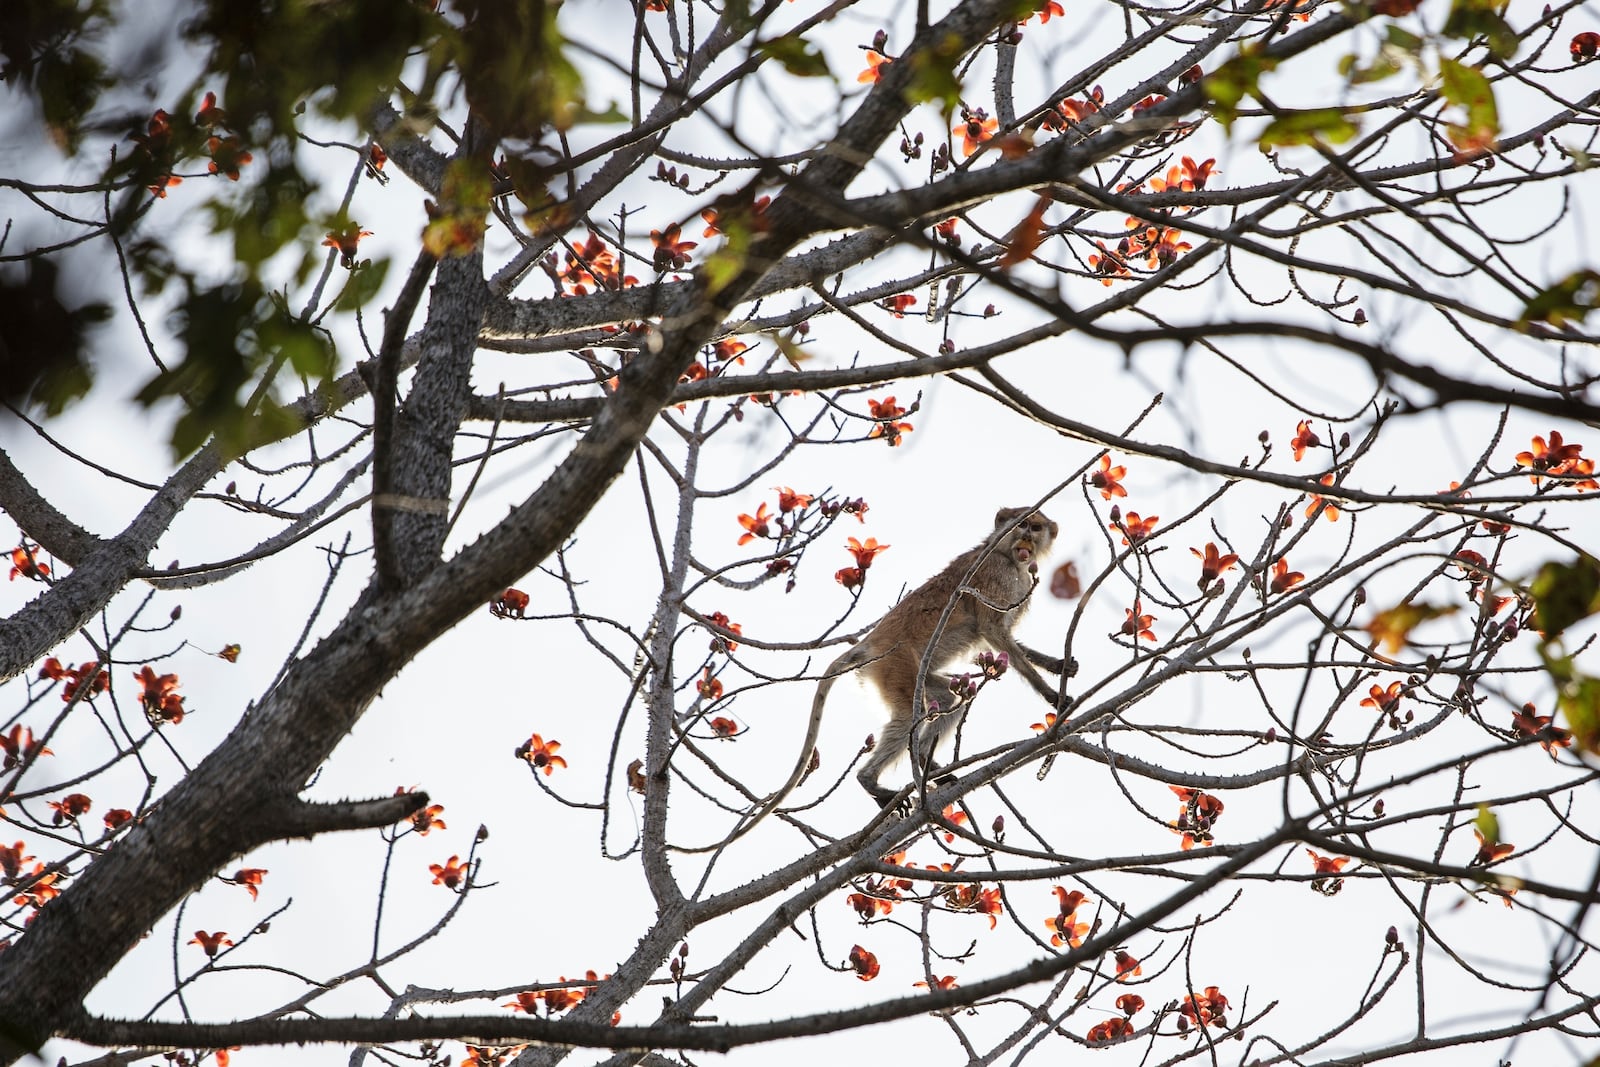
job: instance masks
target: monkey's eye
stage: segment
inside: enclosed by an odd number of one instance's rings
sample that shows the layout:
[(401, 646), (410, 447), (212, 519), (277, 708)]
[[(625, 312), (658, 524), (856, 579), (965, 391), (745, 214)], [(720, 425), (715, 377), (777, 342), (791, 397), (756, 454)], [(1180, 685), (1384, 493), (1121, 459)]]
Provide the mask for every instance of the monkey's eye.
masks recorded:
[(1033, 533), (1039, 533), (1043, 531), (1044, 527), (1043, 523), (1038, 521), (1033, 521), (1028, 524), (1029, 531)]

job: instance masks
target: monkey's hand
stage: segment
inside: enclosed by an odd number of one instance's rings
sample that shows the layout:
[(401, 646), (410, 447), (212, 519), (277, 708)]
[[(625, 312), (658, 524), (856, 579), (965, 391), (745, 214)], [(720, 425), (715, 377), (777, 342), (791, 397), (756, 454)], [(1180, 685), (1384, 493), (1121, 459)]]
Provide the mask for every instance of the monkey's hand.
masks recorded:
[(1053, 674), (1060, 675), (1065, 674), (1068, 678), (1076, 676), (1079, 666), (1075, 658), (1069, 658), (1064, 661), (1060, 658), (1052, 656), (1019, 643), (1018, 647), (1022, 649), (1029, 661), (1035, 665)]

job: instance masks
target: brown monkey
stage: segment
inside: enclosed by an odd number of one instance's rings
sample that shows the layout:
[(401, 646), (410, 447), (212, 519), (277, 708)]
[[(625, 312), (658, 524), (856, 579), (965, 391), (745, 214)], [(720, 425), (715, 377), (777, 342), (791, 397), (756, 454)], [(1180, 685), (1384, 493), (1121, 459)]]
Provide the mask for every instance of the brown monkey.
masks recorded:
[(783, 801), (805, 775), (820, 728), (826, 700), (836, 678), (857, 668), (876, 685), (891, 714), (874, 751), (857, 775), (862, 786), (879, 804), (887, 804), (896, 793), (878, 783), (884, 769), (905, 754), (922, 711), (913, 706), (920, 676), (924, 703), (943, 702), (949, 709), (917, 730), (916, 760), (926, 769), (938, 743), (960, 720), (958, 701), (936, 672), (984, 647), (1008, 654), (1011, 665), (1053, 706), (1057, 700), (1056, 688), (1045, 684), (1033, 664), (1060, 675), (1063, 662), (1021, 646), (1011, 632), (1026, 610), (1037, 580), (1038, 558), (1048, 553), (1060, 527), (1041, 512), (1009, 507), (996, 513), (994, 533), (981, 544), (962, 554), (893, 607), (864, 639), (829, 665), (819, 681), (799, 759), (787, 780), (745, 824), (714, 848), (720, 848), (748, 832)]

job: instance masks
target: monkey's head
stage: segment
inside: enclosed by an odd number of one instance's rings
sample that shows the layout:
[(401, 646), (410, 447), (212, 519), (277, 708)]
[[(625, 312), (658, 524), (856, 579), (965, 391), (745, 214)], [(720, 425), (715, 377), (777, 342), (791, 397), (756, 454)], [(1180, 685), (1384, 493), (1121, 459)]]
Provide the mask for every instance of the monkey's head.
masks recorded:
[(996, 514), (995, 529), (1008, 531), (1002, 538), (1000, 543), (1003, 550), (1008, 551), (1015, 562), (1030, 569), (1035, 566), (1037, 558), (1048, 554), (1060, 527), (1041, 512), (1023, 508), (1002, 508)]

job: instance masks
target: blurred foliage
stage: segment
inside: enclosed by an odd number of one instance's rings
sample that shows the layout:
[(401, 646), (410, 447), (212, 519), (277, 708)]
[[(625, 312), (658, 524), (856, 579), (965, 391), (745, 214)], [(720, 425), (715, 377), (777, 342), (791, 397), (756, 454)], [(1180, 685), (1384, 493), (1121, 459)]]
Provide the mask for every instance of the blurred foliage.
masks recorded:
[(110, 317), (110, 308), (103, 303), (89, 302), (70, 308), (60, 291), (60, 270), (54, 261), (39, 257), (21, 267), (0, 272), (0, 391), (0, 399), (14, 405), (40, 405), (51, 415), (60, 413), (69, 402), (85, 394), (91, 383), (87, 351), (91, 327)]

